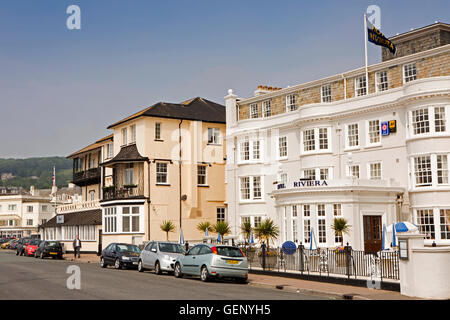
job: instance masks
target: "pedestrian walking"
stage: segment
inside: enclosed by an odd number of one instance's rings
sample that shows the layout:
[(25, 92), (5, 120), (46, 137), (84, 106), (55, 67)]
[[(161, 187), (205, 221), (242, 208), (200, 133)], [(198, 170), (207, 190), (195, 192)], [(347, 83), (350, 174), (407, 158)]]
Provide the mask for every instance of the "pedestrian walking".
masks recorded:
[(74, 257), (75, 259), (78, 254), (78, 258), (80, 258), (80, 250), (82, 245), (78, 235), (77, 234), (73, 242), (74, 253)]

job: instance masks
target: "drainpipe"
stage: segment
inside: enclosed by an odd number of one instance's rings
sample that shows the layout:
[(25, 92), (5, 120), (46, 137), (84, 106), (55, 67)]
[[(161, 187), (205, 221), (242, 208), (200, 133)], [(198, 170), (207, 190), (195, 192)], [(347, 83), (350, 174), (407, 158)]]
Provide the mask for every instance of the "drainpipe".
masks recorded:
[(183, 119), (181, 119), (179, 123), (179, 215), (180, 231), (182, 227), (182, 199), (181, 201), (182, 193), (181, 187), (182, 185), (182, 175), (181, 166), (182, 162), (181, 155), (182, 157), (181, 142), (181, 125), (183, 121)]
[(148, 165), (148, 238), (149, 242), (151, 240), (150, 233), (150, 229), (151, 223), (150, 225), (151, 213), (151, 202), (150, 198), (151, 194), (150, 189), (151, 185), (151, 181), (150, 176), (151, 170), (150, 166), (151, 162), (150, 160), (147, 161)]

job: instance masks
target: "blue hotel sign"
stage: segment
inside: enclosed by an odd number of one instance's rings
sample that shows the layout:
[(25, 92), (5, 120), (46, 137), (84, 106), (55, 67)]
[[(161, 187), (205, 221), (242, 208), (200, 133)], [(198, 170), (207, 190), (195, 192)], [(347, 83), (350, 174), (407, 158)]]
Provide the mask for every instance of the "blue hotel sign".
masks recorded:
[(382, 136), (386, 136), (390, 134), (390, 131), (389, 122), (382, 122), (381, 125), (381, 134)]

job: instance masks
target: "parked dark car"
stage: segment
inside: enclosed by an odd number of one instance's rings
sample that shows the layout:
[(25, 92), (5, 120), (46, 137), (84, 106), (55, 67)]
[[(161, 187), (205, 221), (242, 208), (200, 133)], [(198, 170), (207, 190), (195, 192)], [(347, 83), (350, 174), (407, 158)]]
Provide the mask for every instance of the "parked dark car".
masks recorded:
[(19, 240), (16, 247), (16, 255), (20, 255), (21, 256), (25, 254), (25, 248), (29, 243), (29, 242), (33, 240), (32, 238), (26, 237), (28, 238), (23, 238), (19, 239)]
[(110, 243), (102, 252), (100, 259), (100, 265), (103, 269), (109, 265), (113, 265), (117, 269), (125, 269), (131, 267), (137, 268), (138, 264), (139, 258), (141, 251), (136, 245), (123, 243)]
[(39, 258), (43, 259), (46, 257), (51, 257), (59, 259), (62, 259), (63, 255), (63, 252), (61, 243), (57, 241), (42, 241), (39, 246), (36, 250), (34, 254), (35, 258)]

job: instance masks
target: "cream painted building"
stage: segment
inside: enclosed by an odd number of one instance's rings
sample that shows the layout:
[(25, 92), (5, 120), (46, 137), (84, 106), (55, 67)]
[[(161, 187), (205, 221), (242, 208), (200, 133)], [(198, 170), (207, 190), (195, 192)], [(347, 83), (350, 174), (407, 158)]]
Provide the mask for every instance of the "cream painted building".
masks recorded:
[(230, 90), (226, 97), (227, 121), (227, 192), (228, 216), (234, 235), (240, 235), (241, 222), (250, 221), (255, 227), (266, 217), (273, 219), (281, 230), (277, 245), (287, 240), (309, 245), (310, 232), (312, 228), (318, 247), (334, 247), (342, 240), (330, 229), (335, 217), (345, 217), (351, 226), (351, 233), (343, 237), (357, 250), (376, 251), (381, 249), (382, 226), (398, 221), (411, 221), (419, 226), (420, 231), (427, 235), (426, 244), (450, 245), (450, 185), (448, 176), (450, 152), (450, 26), (442, 22), (432, 25), (392, 37), (392, 41), (397, 45), (398, 53), (393, 57), (383, 48), (383, 62), (368, 66), (368, 82), (363, 67), (332, 76), (282, 89), (260, 86), (253, 97), (239, 98)]
[(151, 240), (166, 240), (166, 234), (159, 228), (163, 221), (171, 220), (176, 227), (175, 232), (169, 233), (169, 240), (178, 242), (182, 230), (185, 241), (193, 242), (201, 241), (203, 234), (195, 227), (201, 222), (208, 221), (213, 224), (218, 220), (226, 220), (225, 189), (224, 185), (225, 175), (225, 106), (198, 97), (181, 103), (157, 103), (108, 127), (113, 130), (114, 144), (101, 166), (111, 170), (111, 175), (105, 175), (101, 204), (103, 221), (103, 247), (112, 242), (122, 242), (138, 244)]
[(102, 185), (106, 176), (111, 174), (109, 169), (103, 169), (99, 164), (108, 157), (107, 153), (112, 147), (114, 136), (110, 135), (68, 156), (68, 158), (73, 159), (73, 176), (72, 183), (77, 186), (81, 190), (80, 194), (73, 198), (70, 203), (62, 203), (57, 206), (56, 215), (40, 227), (41, 234), (41, 238), (47, 240), (57, 240), (63, 243), (66, 251), (73, 251), (73, 241), (77, 234), (82, 242), (81, 252), (101, 253), (102, 247), (102, 217), (100, 203), (102, 192)]

